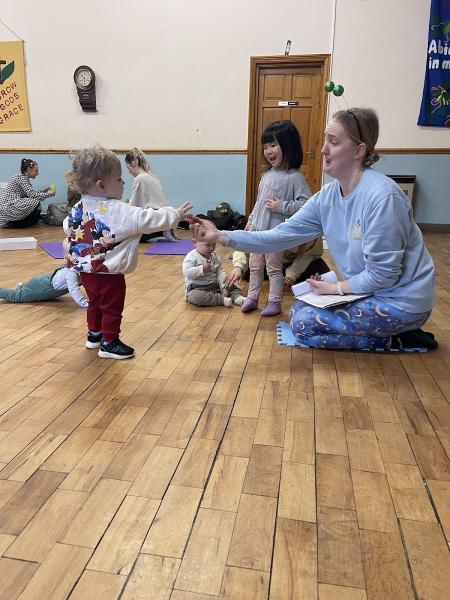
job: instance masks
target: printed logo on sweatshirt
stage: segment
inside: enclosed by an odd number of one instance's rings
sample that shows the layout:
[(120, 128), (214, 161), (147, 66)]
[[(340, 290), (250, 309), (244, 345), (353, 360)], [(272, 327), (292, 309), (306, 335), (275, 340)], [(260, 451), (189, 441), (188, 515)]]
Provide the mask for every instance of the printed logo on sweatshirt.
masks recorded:
[[(110, 228), (104, 223), (92, 212), (85, 212), (83, 204), (81, 200), (73, 207), (69, 213), (68, 223), (71, 230), (69, 237), (69, 246), (67, 260), (67, 267), (72, 267), (78, 271), (88, 271), (96, 273), (101, 272), (110, 272), (104, 263), (106, 254), (116, 246), (115, 239), (115, 234), (111, 232)], [(107, 212), (107, 206), (101, 202), (97, 212), (103, 213)]]
[(363, 233), (361, 227), (360, 219), (358, 219), (353, 227), (349, 232), (350, 237), (354, 239), (362, 239), (363, 237)]

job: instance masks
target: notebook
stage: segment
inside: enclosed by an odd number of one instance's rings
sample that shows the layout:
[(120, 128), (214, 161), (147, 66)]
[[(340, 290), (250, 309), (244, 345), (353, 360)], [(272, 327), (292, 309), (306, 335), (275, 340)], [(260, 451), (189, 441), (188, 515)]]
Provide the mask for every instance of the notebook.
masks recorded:
[[(292, 291), (296, 299), (301, 300), (311, 305), (321, 308), (325, 308), (356, 301), (357, 300), (368, 296), (370, 294), (344, 294), (346, 295), (332, 294), (316, 294), (310, 285), (305, 281), (291, 286)], [(321, 279), (330, 283), (334, 283), (337, 282), (337, 277), (335, 271), (330, 271), (321, 275)]]

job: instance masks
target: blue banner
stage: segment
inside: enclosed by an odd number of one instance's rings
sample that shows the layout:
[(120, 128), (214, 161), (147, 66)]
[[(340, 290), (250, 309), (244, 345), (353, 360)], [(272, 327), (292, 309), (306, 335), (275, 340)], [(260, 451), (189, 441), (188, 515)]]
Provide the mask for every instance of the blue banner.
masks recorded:
[(450, 127), (450, 0), (431, 0), (427, 59), (421, 108), (417, 125), (427, 126)]

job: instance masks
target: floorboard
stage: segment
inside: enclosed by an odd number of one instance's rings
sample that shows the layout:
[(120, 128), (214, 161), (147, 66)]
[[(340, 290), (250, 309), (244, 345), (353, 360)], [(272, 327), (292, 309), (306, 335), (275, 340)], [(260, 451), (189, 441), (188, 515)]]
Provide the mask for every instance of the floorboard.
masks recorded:
[[(0, 380), (0, 569), (3, 598), (11, 599), (111, 600), (139, 598), (153, 600), (441, 600), (450, 596), (450, 269), (450, 236), (428, 232), (424, 237), (437, 266), (437, 305), (426, 327), (436, 335), (441, 347), (431, 354), (387, 355), (311, 350), (278, 346), (275, 329), (277, 320), (286, 320), (292, 297), (286, 292), (281, 317), (261, 319), (258, 312), (243, 315), (237, 307), (198, 308), (184, 302), (181, 256), (144, 255), (140, 245), (138, 269), (127, 278), (127, 295), (122, 328), (122, 339), (136, 348), (136, 357), (128, 361), (106, 361), (85, 347), (85, 313), (67, 296), (52, 302), (16, 305), (0, 302)], [(0, 252), (0, 285), (9, 287), (61, 264), (40, 249)], [(14, 235), (34, 235), (40, 241), (55, 241), (60, 229), (39, 225)], [(219, 249), (227, 269), (229, 250)], [(8, 229), (0, 229), (0, 237), (8, 237)], [(268, 298), (265, 282), (262, 303)]]

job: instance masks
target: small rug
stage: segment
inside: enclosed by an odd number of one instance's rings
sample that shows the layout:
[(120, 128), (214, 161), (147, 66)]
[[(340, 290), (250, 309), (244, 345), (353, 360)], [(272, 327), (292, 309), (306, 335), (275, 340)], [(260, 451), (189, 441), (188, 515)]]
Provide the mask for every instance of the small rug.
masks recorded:
[(42, 242), (38, 245), (51, 256), (56, 259), (63, 259), (64, 257), (63, 246), (62, 242)]
[[(311, 348), (299, 341), (295, 336), (292, 331), (289, 323), (279, 322), (277, 325), (277, 338), (278, 344), (291, 347), (298, 346), (304, 348)], [(401, 352), (410, 353), (416, 353), (418, 352), (423, 353), (428, 351), (428, 348), (418, 347), (416, 348), (394, 349), (365, 349), (353, 350), (351, 351), (368, 352), (382, 352), (397, 353)]]
[(175, 242), (170, 242), (163, 240), (159, 240), (151, 244), (151, 246), (144, 251), (144, 254), (171, 255), (185, 255), (189, 252), (194, 249), (194, 245), (192, 241), (188, 239)]

